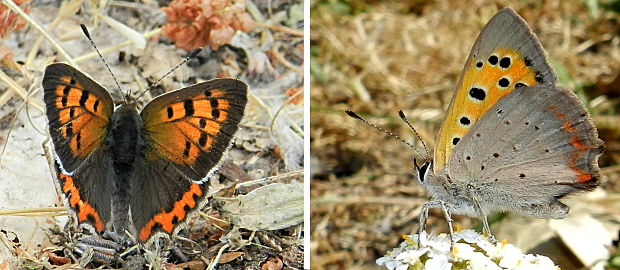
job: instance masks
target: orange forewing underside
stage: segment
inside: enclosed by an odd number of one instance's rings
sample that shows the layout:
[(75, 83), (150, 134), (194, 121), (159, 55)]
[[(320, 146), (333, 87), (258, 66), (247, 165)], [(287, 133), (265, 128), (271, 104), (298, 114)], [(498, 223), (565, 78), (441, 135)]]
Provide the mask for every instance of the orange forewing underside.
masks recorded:
[[(507, 56), (511, 58), (512, 62), (510, 66), (506, 69), (501, 68), (499, 64), (491, 65), (486, 62), (487, 56), (480, 56), (485, 62), (482, 68), (475, 68), (476, 61), (469, 61), (463, 72), (462, 80), (456, 91), (454, 99), (450, 105), (447, 115), (442, 126), (435, 150), (434, 170), (437, 171), (444, 167), (450, 156), (454, 148), (452, 141), (455, 138), (462, 138), (468, 131), (470, 127), (500, 99), (515, 89), (515, 84), (520, 82), (528, 86), (532, 86), (538, 84), (535, 78), (535, 70), (525, 64), (525, 59), (516, 51), (509, 48), (498, 48), (491, 53), (497, 55), (500, 59)], [(473, 87), (477, 87), (486, 89), (486, 98), (482, 101), (473, 100), (469, 95), (469, 90)], [(502, 78), (509, 78), (511, 83), (508, 87), (502, 88), (498, 86), (498, 81)], [(470, 124), (466, 126), (462, 125), (459, 121), (464, 115), (471, 120)]]

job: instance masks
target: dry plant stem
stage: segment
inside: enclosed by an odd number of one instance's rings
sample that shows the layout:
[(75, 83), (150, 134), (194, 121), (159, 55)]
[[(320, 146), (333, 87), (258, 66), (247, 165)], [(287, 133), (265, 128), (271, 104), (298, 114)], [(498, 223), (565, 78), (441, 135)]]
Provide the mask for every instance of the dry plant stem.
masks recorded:
[[(276, 121), (275, 121), (279, 115), (287, 105), (289, 105), (290, 104), (285, 102), (280, 106), (274, 115), (272, 119), (271, 125), (271, 132), (274, 133), (274, 129), (276, 128)], [(296, 132), (302, 136), (303, 136), (303, 132), (295, 123), (295, 122), (290, 120), (290, 118), (286, 117), (287, 121)], [(298, 95), (301, 91), (292, 96), (291, 98), (292, 98)]]
[(11, 0), (2, 0), (2, 3), (14, 12), (16, 13), (37, 30), (42, 36), (46, 38), (63, 58), (71, 65), (77, 68), (78, 66), (76, 62), (74, 62), (70, 55), (66, 52), (56, 40), (46, 33), (45, 29), (38, 23), (31, 18), (26, 14)]
[(291, 172), (290, 172), (276, 176), (269, 177), (248, 181), (237, 184), (237, 188), (247, 186), (251, 186), (266, 183), (283, 181), (291, 179), (300, 178), (304, 177), (303, 176), (303, 170), (299, 170)]
[[(71, 1), (67, 2), (62, 2), (57, 14), (53, 21), (46, 27), (46, 32), (50, 32), (64, 19), (74, 14), (78, 11), (81, 6), (83, 1)], [(40, 35), (34, 42), (32, 47), (27, 56), (27, 59), (24, 66), (30, 66), (34, 60), (34, 59), (44, 37)]]
[(122, 35), (129, 39), (133, 43), (135, 47), (143, 51), (147, 42), (145, 37), (142, 34), (130, 27), (108, 16), (103, 15), (99, 15), (102, 21)]
[(292, 35), (297, 36), (302, 36), (303, 38), (303, 31), (301, 31), (283, 26), (278, 25), (274, 25), (262, 23), (256, 23), (256, 26), (270, 29), (276, 31), (281, 32)]
[(283, 55), (279, 53), (278, 48), (279, 50), (279, 45), (275, 45), (271, 50), (272, 53), (276, 59), (277, 60), (286, 67), (300, 74), (303, 74), (303, 70), (296, 66), (291, 63), (285, 59)]
[(216, 256), (213, 260), (211, 260), (208, 267), (207, 266), (207, 270), (213, 270), (219, 261), (219, 260), (225, 249), (229, 247), (229, 244), (225, 244), (225, 245), (221, 247)]
[(17, 93), (20, 97), (31, 104), (36, 109), (41, 112), (44, 112), (44, 106), (40, 101), (36, 100), (28, 100), (28, 95), (26, 90), (22, 88), (19, 84), (12, 79), (6, 74), (0, 70), (0, 80), (7, 84), (9, 88), (0, 98), (0, 105), (2, 105), (8, 101), (12, 96), (13, 93)]
[[(122, 42), (115, 45), (104, 48), (100, 50), (100, 51), (102, 55), (111, 52), (115, 51), (133, 44), (133, 42), (129, 40)], [(93, 58), (99, 57), (98, 56), (97, 52), (93, 52), (80, 56), (73, 59), (75, 62), (79, 62)], [(161, 32), (161, 28), (157, 28), (143, 34), (142, 33), (143, 37), (147, 39), (159, 34)]]
[(38, 216), (42, 217), (55, 216), (60, 216), (67, 215), (66, 207), (58, 207), (36, 208), (25, 209), (5, 210), (0, 210), (0, 216)]
[[(210, 216), (202, 212), (198, 212), (199, 216), (200, 216), (206, 220), (208, 221), (211, 220), (215, 220), (220, 222), (229, 224), (229, 222), (225, 220)], [(213, 226), (219, 229), (220, 230), (224, 231), (226, 230), (215, 223), (212, 223), (211, 226)]]
[(246, 9), (255, 20), (257, 25), (259, 25), (265, 21), (265, 19), (260, 11), (253, 2), (254, 1), (246, 1), (245, 3)]

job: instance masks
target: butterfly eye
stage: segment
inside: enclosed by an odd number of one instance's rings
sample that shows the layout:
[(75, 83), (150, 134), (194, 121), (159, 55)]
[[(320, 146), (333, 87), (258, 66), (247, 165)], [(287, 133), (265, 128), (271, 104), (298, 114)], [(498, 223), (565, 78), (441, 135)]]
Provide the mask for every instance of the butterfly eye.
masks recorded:
[(424, 182), (427, 177), (428, 173), (429, 173), (429, 169), (432, 163), (432, 161), (426, 161), (422, 166), (418, 167), (414, 158), (414, 166), (417, 180), (420, 182)]

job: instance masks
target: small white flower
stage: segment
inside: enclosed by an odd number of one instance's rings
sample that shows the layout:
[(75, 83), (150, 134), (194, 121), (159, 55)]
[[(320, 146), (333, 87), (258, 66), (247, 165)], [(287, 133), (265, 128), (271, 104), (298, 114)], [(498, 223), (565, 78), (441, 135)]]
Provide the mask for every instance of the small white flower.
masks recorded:
[(382, 265), (391, 270), (422, 269), (437, 269), (441, 270), (460, 269), (491, 269), (538, 270), (558, 270), (559, 268), (547, 257), (538, 255), (524, 254), (517, 248), (505, 242), (491, 243), (488, 238), (472, 230), (464, 230), (454, 234), (455, 245), (451, 245), (450, 237), (444, 233), (437, 236), (428, 235), (425, 231), (420, 235), (403, 236), (405, 240), (399, 246), (376, 261), (377, 265)]
[(452, 263), (450, 263), (449, 258), (446, 256), (437, 256), (439, 257), (434, 257), (429, 259), (423, 266), (427, 269), (448, 270), (452, 269)]

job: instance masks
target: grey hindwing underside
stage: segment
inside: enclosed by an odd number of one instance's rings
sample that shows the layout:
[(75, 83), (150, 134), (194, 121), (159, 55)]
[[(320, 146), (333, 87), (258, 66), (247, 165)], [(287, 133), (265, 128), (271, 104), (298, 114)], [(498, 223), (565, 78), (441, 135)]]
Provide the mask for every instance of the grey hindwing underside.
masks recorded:
[(574, 93), (554, 85), (538, 85), (530, 87), (519, 87), (495, 104), (472, 128), (457, 145), (447, 166), (451, 181), (459, 181), (461, 185), (469, 186), (473, 195), (481, 202), (481, 206), (486, 213), (488, 206), (493, 205), (502, 210), (512, 210), (533, 216), (559, 218), (565, 216), (569, 208), (555, 199), (577, 190), (589, 190), (597, 187), (599, 175), (598, 158), (603, 149), (603, 143), (598, 137), (597, 132), (583, 105)]

